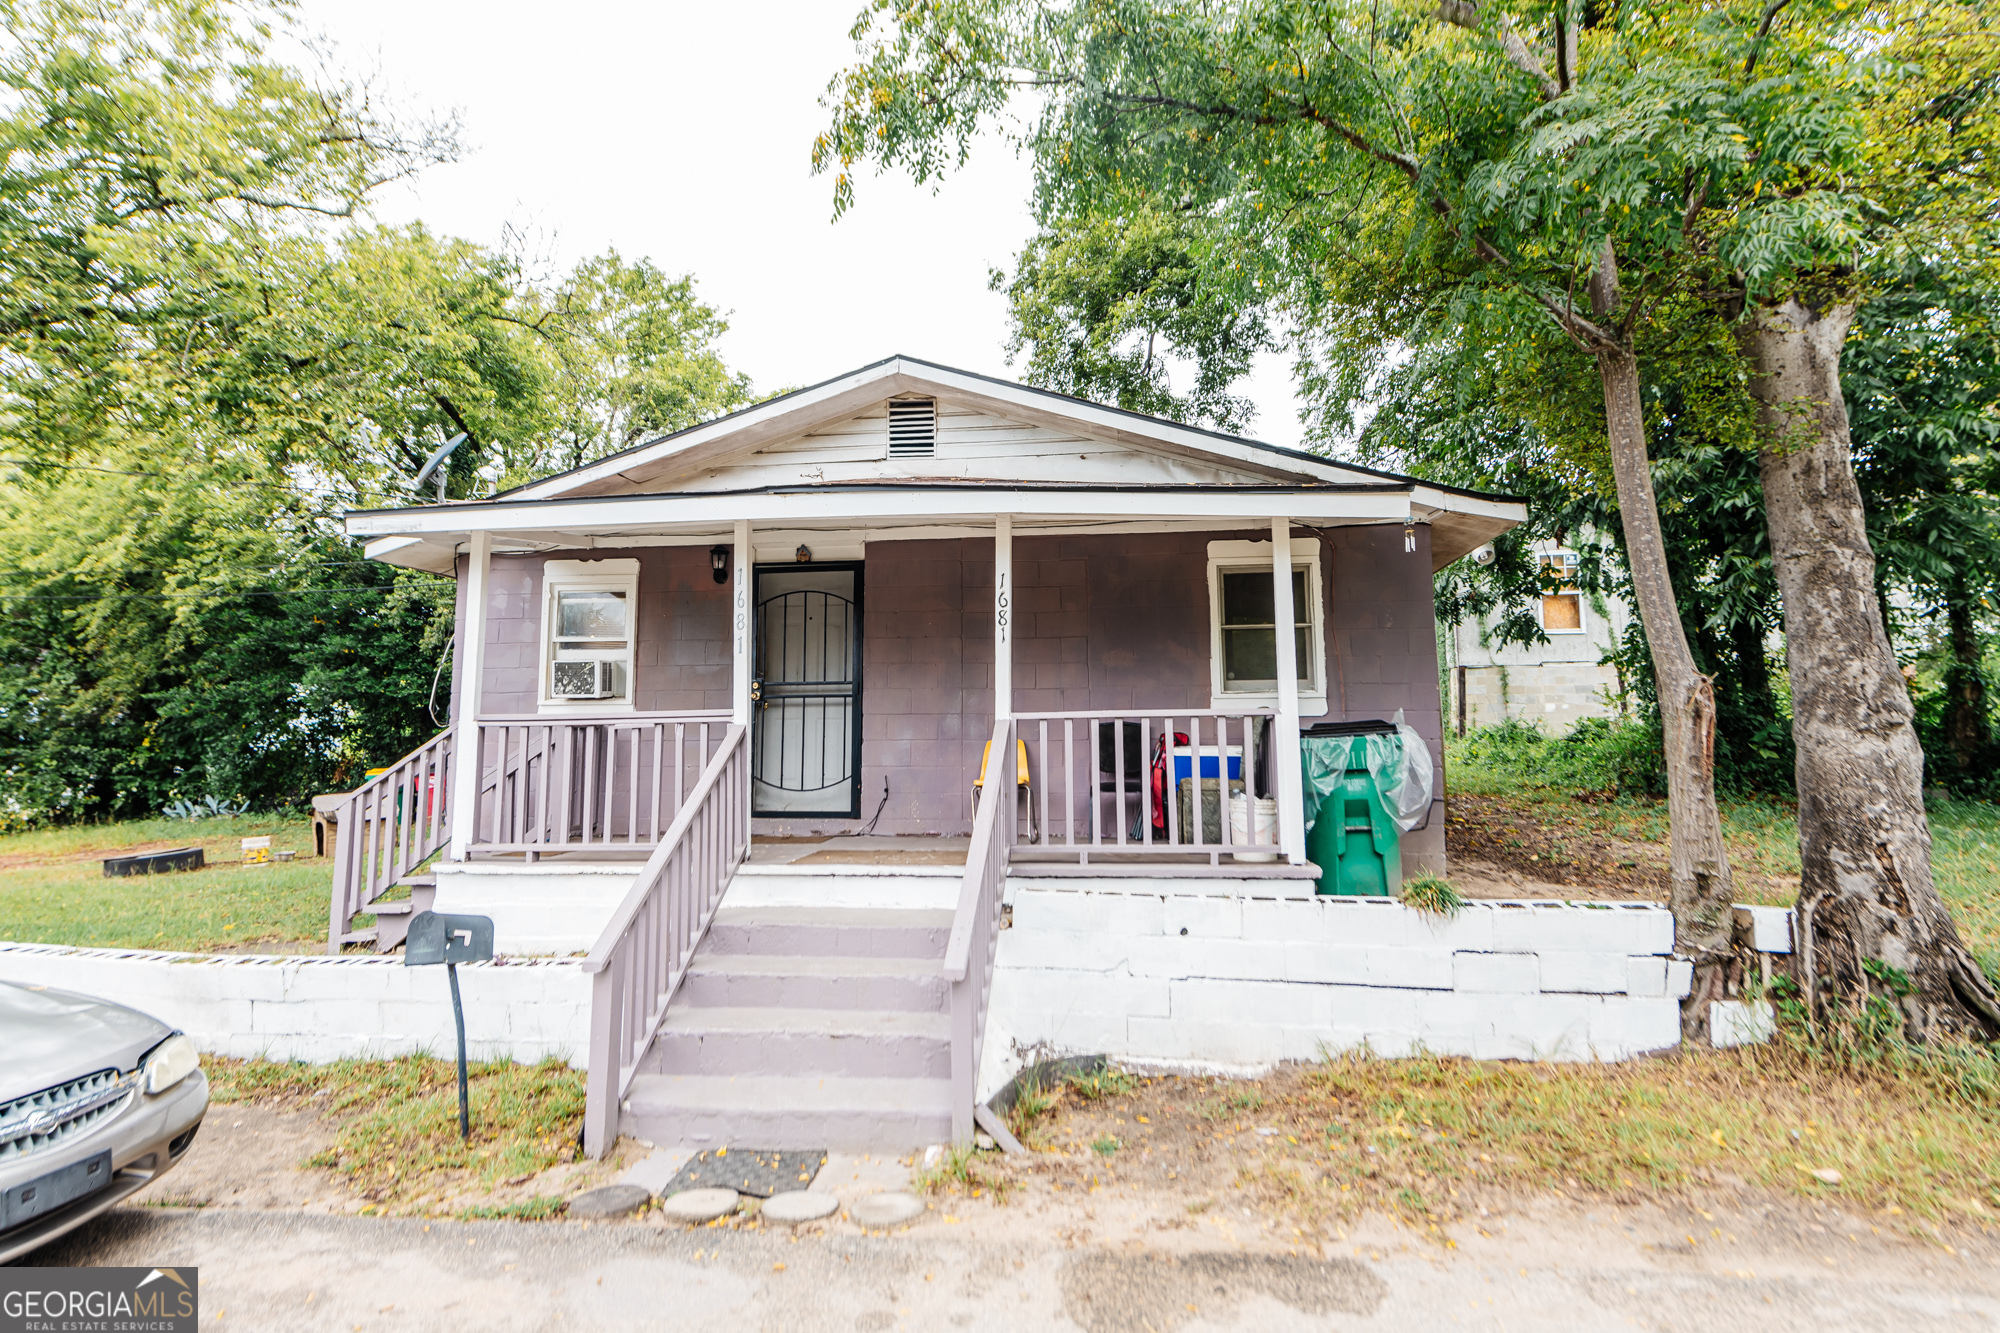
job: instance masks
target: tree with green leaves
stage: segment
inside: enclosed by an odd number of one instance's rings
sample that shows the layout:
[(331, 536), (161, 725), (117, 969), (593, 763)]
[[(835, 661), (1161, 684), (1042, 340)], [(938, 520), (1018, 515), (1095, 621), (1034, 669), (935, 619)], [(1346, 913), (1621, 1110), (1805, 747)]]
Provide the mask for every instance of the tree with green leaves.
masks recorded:
[[(1697, 983), (1682, 1012), (1693, 1035), (1722, 986), (1731, 883), (1713, 800), (1714, 689), (1694, 662), (1676, 608), (1646, 448), (1641, 349), (1646, 329), (1694, 301), (1731, 315), (1757, 407), (1775, 568), (1784, 599), (1799, 736), (1806, 921), (1826, 934), (1829, 989), (1856, 999), (1869, 994), (1869, 959), (1908, 978), (1903, 1009), (1913, 1032), (2000, 1031), (1990, 987), (1970, 964), (1931, 881), (1908, 708), (1853, 541), (1861, 527), (1851, 485), (1809, 494), (1810, 458), (1781, 441), (1807, 438), (1838, 378), (1788, 353), (1834, 331), (1837, 317), (1802, 342), (1786, 340), (1823, 276), (1852, 270), (1869, 205), (1849, 187), (1884, 89), (1878, 12), (1840, 0), (1660, 7), (1443, 3), (1364, 6), (1339, 0), (1270, 0), (1222, 9), (1188, 0), (1099, 0), (1053, 11), (1014, 0), (878, 5), (855, 26), (864, 54), (829, 90), (834, 122), (815, 144), (817, 166), (833, 174), (837, 209), (852, 200), (855, 163), (872, 159), (927, 179), (959, 162), (1017, 92), (1034, 91), (1042, 106), (1018, 137), (1035, 162), (1043, 223), (1163, 207), (1192, 214), (1236, 239), (1219, 250), (1258, 271), (1305, 327), (1343, 348), (1386, 348), (1431, 315), (1495, 357), (1537, 357), (1550, 330), (1595, 364), (1634, 597), (1645, 628), (1664, 725), (1673, 832), (1670, 877), (1680, 948), (1697, 961)], [(1846, 873), (1867, 881), (1868, 910), (1813, 914)], [(1824, 657), (1843, 629), (1868, 652), (1866, 682)], [(1967, 205), (1966, 170), (1909, 186)], [(1802, 542), (1802, 518), (1849, 523), (1845, 538)], [(1831, 482), (1846, 465), (1844, 425), (1818, 476)], [(1372, 368), (1364, 356), (1335, 378), (1351, 395)], [(1962, 137), (1945, 136), (1939, 160), (1975, 162)], [(1935, 64), (1936, 45), (1897, 43), (1902, 59)], [(1871, 817), (1879, 826), (1874, 863), (1858, 860)], [(1982, 38), (1945, 25), (1974, 52)]]
[(1007, 351), (1011, 359), (1025, 355), (1024, 379), (1041, 387), (1219, 430), (1240, 431), (1255, 411), (1249, 401), (1228, 391), (1249, 371), (1256, 353), (1276, 346), (1261, 304), (1212, 281), (1215, 264), (1204, 228), (1174, 213), (1148, 210), (1117, 219), (1085, 218), (1037, 236), (1022, 253), (1012, 281), (996, 271), (991, 286), (1007, 293), (1012, 331)]
[(164, 0), (108, 8), (75, 0), (1, 0), (10, 40), (0, 52), (0, 131), (9, 147), (0, 170), (0, 506), (0, 820), (129, 816), (190, 795), (290, 804), (412, 748), (439, 725), (453, 583), (363, 561), (338, 531), (346, 507), (413, 501), (412, 474), (441, 442), (464, 435), (444, 478), (447, 496), (473, 496), (499, 477), (536, 475), (738, 406), (748, 387), (714, 352), (722, 321), (685, 279), (609, 253), (552, 280), (529, 276), (518, 259), (414, 226), (369, 226), (364, 211), (374, 188), (454, 152), (450, 125), (405, 124), (332, 70), (300, 70), (273, 56), (283, 5)]
[[(1440, 9), (1284, 0), (1221, 9), (1189, 0), (1095, 0), (1054, 11), (1019, 0), (959, 0), (943, 4), (878, 6), (855, 25), (865, 54), (830, 90), (835, 120), (815, 145), (815, 166), (834, 174), (837, 209), (852, 201), (854, 164), (871, 158), (927, 179), (963, 157), (1016, 91), (1036, 90), (1044, 108), (1021, 137), (1034, 160), (1043, 222), (1165, 209), (1194, 215), (1233, 238), (1218, 248), (1244, 275), (1344, 324), (1347, 344), (1391, 343), (1423, 312), (1443, 309), (1481, 345), (1504, 357), (1551, 330), (1595, 364), (1635, 599), (1647, 627), (1665, 736), (1671, 818), (1669, 891), (1681, 950), (1696, 962), (1697, 984), (1683, 1011), (1689, 1033), (1705, 1033), (1708, 999), (1721, 995), (1731, 928), (1732, 879), (1714, 795), (1712, 683), (1695, 668), (1674, 601), (1646, 449), (1637, 343), (1639, 327), (1674, 290), (1693, 209), (1680, 188), (1660, 189), (1656, 160), (1708, 161), (1741, 155), (1735, 138), (1711, 119), (1675, 114), (1682, 91), (1673, 73), (1629, 60), (1630, 37), (1616, 24), (1591, 28), (1586, 72), (1583, 16), (1560, 8), (1524, 16), (1453, 0)], [(1567, 123), (1580, 114), (1597, 125), (1579, 134)]]

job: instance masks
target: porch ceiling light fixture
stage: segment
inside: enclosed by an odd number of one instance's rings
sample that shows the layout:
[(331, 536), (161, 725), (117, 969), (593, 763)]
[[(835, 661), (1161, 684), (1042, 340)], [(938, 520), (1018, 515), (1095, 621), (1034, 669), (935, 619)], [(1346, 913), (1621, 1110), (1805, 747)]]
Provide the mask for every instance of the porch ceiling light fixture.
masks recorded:
[(711, 563), (714, 581), (718, 584), (727, 583), (729, 576), (729, 566), (730, 548), (725, 545), (716, 545), (710, 549)]
[(812, 559), (812, 553), (809, 547), (802, 543), (796, 550), (795, 555), (797, 563), (809, 563)]

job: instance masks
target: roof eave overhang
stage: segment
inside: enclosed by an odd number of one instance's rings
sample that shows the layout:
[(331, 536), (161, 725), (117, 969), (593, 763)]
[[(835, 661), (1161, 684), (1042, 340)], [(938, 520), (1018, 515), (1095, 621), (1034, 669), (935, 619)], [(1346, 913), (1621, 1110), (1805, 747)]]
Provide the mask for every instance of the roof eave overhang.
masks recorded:
[(476, 530), (546, 548), (615, 544), (619, 538), (643, 536), (722, 537), (740, 520), (762, 527), (830, 530), (982, 526), (996, 514), (1011, 514), (1025, 535), (1035, 529), (1166, 521), (1256, 526), (1282, 515), (1302, 524), (1351, 525), (1419, 522), (1430, 525), (1433, 566), (1439, 568), (1526, 518), (1522, 502), (1496, 497), (1467, 498), (1428, 486), (1386, 483), (1357, 486), (1018, 488), (989, 486), (787, 488), (737, 492), (510, 500), (349, 513), (347, 534), (364, 540), (369, 557), (442, 573), (454, 567), (456, 551)]

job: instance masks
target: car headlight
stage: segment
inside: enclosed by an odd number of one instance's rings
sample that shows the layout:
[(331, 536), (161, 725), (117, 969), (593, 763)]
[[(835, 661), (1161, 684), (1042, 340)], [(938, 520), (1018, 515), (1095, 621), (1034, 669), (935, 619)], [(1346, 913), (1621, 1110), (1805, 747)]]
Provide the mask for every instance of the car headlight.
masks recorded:
[(199, 1056), (194, 1043), (183, 1034), (175, 1034), (164, 1041), (151, 1052), (142, 1063), (146, 1094), (156, 1095), (172, 1088), (197, 1070), (199, 1066)]

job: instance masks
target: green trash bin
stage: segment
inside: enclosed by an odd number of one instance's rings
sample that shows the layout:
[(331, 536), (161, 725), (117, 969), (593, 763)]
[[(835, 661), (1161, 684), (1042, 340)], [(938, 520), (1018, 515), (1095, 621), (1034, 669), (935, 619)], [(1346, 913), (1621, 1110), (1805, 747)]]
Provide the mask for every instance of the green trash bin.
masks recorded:
[(1401, 886), (1400, 834), (1385, 799), (1367, 765), (1367, 735), (1395, 734), (1388, 722), (1319, 724), (1301, 735), (1303, 789), (1311, 822), (1306, 841), (1307, 858), (1320, 869), (1318, 894), (1353, 896), (1392, 896)]

